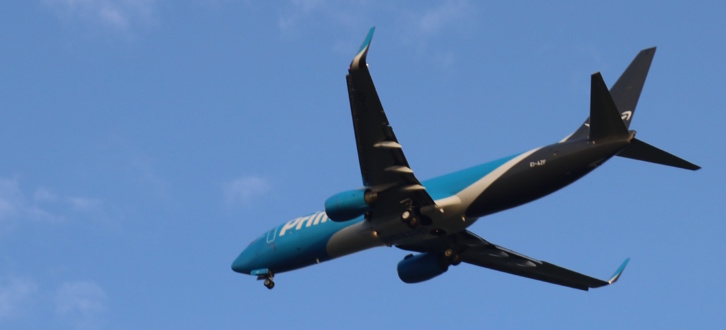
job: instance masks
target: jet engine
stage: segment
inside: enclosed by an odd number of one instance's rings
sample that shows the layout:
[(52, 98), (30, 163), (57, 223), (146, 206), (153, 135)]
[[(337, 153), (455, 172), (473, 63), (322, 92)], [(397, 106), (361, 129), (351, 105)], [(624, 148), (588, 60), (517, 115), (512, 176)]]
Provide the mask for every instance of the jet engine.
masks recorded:
[(425, 281), (435, 277), (447, 271), (449, 264), (442, 262), (437, 254), (422, 253), (417, 255), (409, 254), (403, 260), (399, 262), (397, 267), (399, 278), (406, 283), (416, 283)]
[(329, 219), (337, 222), (341, 222), (353, 219), (359, 217), (369, 210), (371, 205), (377, 200), (377, 193), (367, 189), (359, 189), (339, 193), (332, 196), (325, 201), (325, 211)]

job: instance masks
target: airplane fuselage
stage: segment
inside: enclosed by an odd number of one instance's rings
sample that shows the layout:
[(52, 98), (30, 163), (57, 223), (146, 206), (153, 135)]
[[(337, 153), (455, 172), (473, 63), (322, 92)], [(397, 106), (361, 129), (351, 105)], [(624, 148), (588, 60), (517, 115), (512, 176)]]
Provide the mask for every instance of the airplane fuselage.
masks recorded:
[(296, 218), (274, 228), (254, 240), (238, 257), (233, 264), (233, 269), (241, 273), (257, 275), (267, 272), (279, 273), (304, 267), (374, 247), (404, 245), (412, 241), (439, 237), (443, 233), (459, 232), (474, 223), (478, 218), (521, 205), (545, 196), (562, 188), (582, 177), (613, 156), (627, 144), (627, 140), (615, 140), (596, 144), (586, 139), (558, 143), (503, 158), (421, 182), (435, 201), (443, 216), (433, 219), (431, 226), (411, 228), (400, 222), (387, 222), (386, 226), (377, 225), (365, 220), (364, 216), (343, 222), (331, 221), (323, 211)]

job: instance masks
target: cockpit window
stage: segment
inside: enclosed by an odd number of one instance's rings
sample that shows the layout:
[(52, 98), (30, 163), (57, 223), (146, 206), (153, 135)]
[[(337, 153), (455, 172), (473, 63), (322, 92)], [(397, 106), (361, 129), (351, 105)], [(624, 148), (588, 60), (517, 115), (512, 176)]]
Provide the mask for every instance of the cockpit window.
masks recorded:
[(255, 243), (261, 239), (259, 237), (255, 239), (248, 244), (248, 247), (253, 245)]

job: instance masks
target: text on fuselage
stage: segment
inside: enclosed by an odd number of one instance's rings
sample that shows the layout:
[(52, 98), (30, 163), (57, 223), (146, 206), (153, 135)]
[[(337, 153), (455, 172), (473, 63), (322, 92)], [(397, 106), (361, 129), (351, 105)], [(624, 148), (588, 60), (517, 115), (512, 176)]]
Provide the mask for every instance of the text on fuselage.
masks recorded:
[(540, 159), (542, 160), (534, 161), (530, 162), (529, 165), (532, 169), (532, 167), (544, 166), (546, 163), (546, 159)]
[(322, 223), (327, 222), (328, 218), (325, 212), (319, 212), (317, 213), (303, 217), (299, 217), (290, 221), (283, 225), (279, 233), (279, 236), (283, 236), (288, 230), (300, 230), (305, 223), (305, 227), (310, 227)]

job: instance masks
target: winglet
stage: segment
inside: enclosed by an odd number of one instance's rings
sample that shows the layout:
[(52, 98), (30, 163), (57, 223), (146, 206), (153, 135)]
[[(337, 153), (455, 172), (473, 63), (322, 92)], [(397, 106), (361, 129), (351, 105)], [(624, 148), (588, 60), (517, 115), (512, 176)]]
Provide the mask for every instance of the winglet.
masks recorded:
[(350, 65), (350, 70), (357, 69), (366, 64), (366, 58), (368, 50), (370, 46), (375, 29), (375, 27), (371, 27), (366, 38), (360, 48), (357, 54), (354, 58)]
[(621, 265), (613, 275), (608, 281), (608, 284), (612, 284), (616, 282), (619, 279), (630, 260), (630, 258), (627, 258)]
[(366, 38), (360, 48), (358, 52), (360, 53), (368, 48), (370, 44), (375, 30), (375, 26), (373, 27), (371, 27)]

